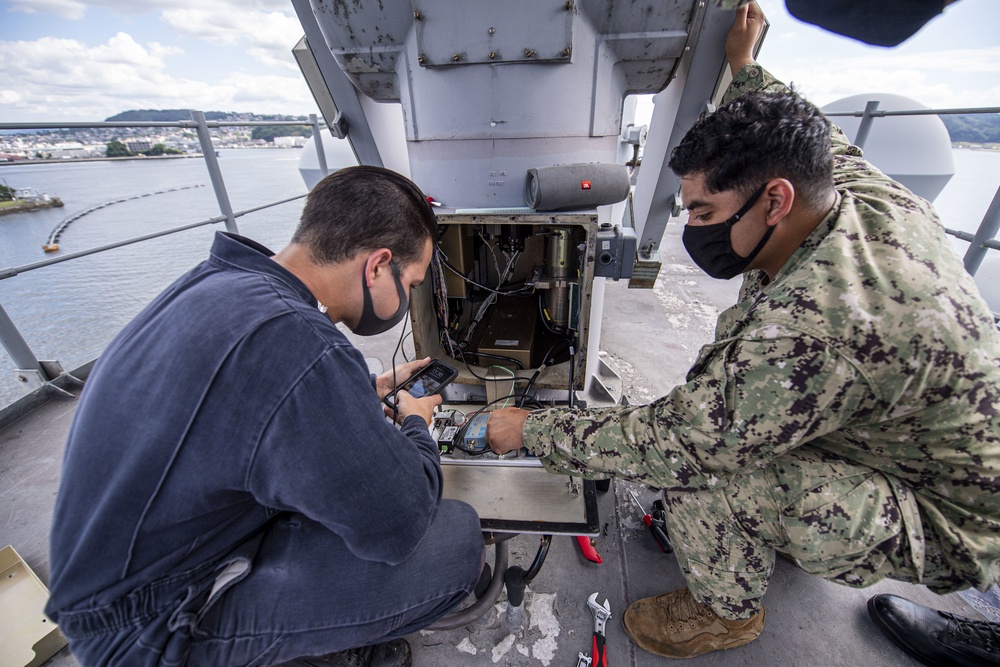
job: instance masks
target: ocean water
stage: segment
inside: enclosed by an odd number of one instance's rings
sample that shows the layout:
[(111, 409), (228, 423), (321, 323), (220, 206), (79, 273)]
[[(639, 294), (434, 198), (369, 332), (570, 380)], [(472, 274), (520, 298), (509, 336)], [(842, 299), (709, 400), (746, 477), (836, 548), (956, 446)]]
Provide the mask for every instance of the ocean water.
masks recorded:
[[(58, 360), (68, 370), (97, 357), (112, 336), (170, 282), (206, 257), (215, 231), (225, 229), (220, 223), (23, 273), (0, 281), (0, 302), (38, 358)], [(60, 237), (61, 253), (69, 253), (217, 216), (219, 210), (204, 161), (187, 159), (10, 166), (0, 167), (0, 181), (14, 187), (29, 187), (61, 197), (66, 207), (0, 217), (0, 269), (21, 266), (50, 257), (41, 249), (53, 228), (70, 215), (108, 201), (176, 187), (205, 185), (120, 203), (94, 212), (74, 222)], [(239, 211), (307, 192), (297, 169), (301, 150), (294, 149), (220, 150), (220, 164), (234, 211)], [(955, 150), (956, 174), (935, 203), (947, 227), (972, 233), (977, 229), (1000, 183), (1000, 152)], [(278, 251), (290, 237), (304, 201), (298, 200), (238, 218), (240, 232)], [(0, 407), (20, 397), (25, 392), (15, 380), (13, 362), (0, 347)], [(968, 244), (953, 238), (954, 251), (963, 255)]]
[[(0, 280), (0, 302), (38, 358), (58, 360), (68, 371), (98, 356), (111, 337), (168, 284), (207, 256), (214, 233), (226, 229), (222, 222), (42, 268)], [(60, 253), (66, 254), (218, 216), (219, 209), (204, 160), (199, 158), (11, 166), (0, 168), (0, 181), (14, 187), (30, 187), (62, 198), (65, 207), (0, 217), (0, 269), (18, 267), (54, 256), (41, 250), (52, 229), (69, 216), (105, 202), (164, 189), (197, 185), (205, 186), (136, 199), (100, 209), (72, 223), (60, 238)], [(219, 161), (234, 212), (307, 193), (297, 168), (301, 149), (234, 150), (221, 150)], [(304, 201), (298, 200), (237, 218), (240, 232), (277, 251), (291, 237)], [(0, 347), (0, 407), (20, 397), (25, 392), (14, 378), (14, 364)]]

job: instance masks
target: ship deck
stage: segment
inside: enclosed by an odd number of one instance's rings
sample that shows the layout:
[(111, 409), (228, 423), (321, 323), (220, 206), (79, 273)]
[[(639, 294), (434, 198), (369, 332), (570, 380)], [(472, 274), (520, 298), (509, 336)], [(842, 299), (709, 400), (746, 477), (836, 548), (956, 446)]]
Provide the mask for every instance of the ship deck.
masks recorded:
[[(632, 646), (621, 624), (622, 611), (634, 600), (679, 588), (685, 584), (675, 559), (658, 551), (627, 492), (634, 489), (648, 509), (655, 497), (653, 490), (617, 479), (598, 499), (602, 532), (595, 545), (604, 563), (585, 562), (571, 537), (554, 537), (546, 563), (527, 591), (525, 623), (518, 631), (507, 626), (504, 596), (479, 620), (457, 630), (415, 633), (409, 637), (416, 667), (576, 665), (579, 653), (590, 653), (593, 620), (587, 608), (587, 596), (596, 591), (609, 599), (613, 618), (607, 624), (608, 663), (616, 666), (651, 667), (672, 663)], [(917, 665), (878, 632), (867, 616), (866, 601), (878, 592), (896, 593), (928, 605), (975, 618), (982, 617), (958, 595), (939, 597), (923, 587), (888, 581), (864, 590), (845, 588), (804, 573), (780, 558), (764, 603), (768, 619), (761, 638), (743, 647), (690, 659), (688, 665)], [(710, 340), (717, 312), (733, 301), (737, 284), (713, 282), (689, 263), (679, 241), (680, 225), (669, 225), (663, 241), (663, 268), (654, 290), (629, 290), (625, 282), (607, 284), (602, 342), (608, 363), (621, 373), (626, 395), (634, 402), (646, 402), (667, 392), (684, 374), (701, 344)], [(0, 541), (11, 544), (44, 583), (49, 579), (48, 536), (59, 479), (62, 448), (75, 408), (74, 399), (54, 399), (0, 431), (0, 496), (6, 509), (0, 512)], [(538, 547), (538, 535), (520, 535), (509, 541), (510, 563), (528, 567)], [(365, 354), (390, 365), (395, 338), (388, 334), (374, 339), (355, 339)], [(45, 664), (51, 667), (69, 667), (79, 664), (65, 648)]]

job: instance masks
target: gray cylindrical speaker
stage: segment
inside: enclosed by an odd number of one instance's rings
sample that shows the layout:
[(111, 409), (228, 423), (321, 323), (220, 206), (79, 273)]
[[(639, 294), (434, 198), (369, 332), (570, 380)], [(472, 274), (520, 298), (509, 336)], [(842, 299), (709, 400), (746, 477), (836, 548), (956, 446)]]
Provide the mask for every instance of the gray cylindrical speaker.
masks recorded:
[(626, 165), (611, 163), (577, 163), (529, 169), (527, 173), (525, 188), (526, 203), (535, 210), (553, 211), (564, 210), (589, 209), (602, 205), (618, 203), (627, 197), (630, 187), (628, 172)]

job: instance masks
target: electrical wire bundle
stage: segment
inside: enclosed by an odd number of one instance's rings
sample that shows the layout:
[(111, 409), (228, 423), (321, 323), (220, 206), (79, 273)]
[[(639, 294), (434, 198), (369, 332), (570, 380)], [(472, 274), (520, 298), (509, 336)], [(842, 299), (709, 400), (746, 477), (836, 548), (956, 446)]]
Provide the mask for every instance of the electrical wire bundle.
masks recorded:
[(438, 324), (440, 347), (452, 358), (456, 358), (455, 346), (449, 334), (450, 326), (449, 320), (450, 316), (447, 299), (447, 289), (445, 281), (443, 253), (438, 245), (435, 251), (431, 265), (431, 275), (434, 294), (434, 302)]
[[(442, 249), (438, 245), (434, 256), (432, 276), (440, 342), (441, 346), (453, 360), (460, 358), (472, 375), (481, 380), (486, 380), (473, 371), (464, 354), (469, 340), (475, 328), (499, 295), (524, 296), (534, 293), (534, 287), (522, 286), (507, 290), (496, 289), (480, 284), (465, 275), (451, 264)], [(463, 341), (459, 343), (452, 338), (452, 332), (457, 333), (458, 323), (451, 320), (448, 304), (448, 295), (442, 267), (446, 268), (469, 284), (491, 294), (479, 309), (467, 328)], [(499, 286), (502, 286), (512, 273), (521, 252), (516, 251), (507, 255), (507, 263), (503, 271), (496, 262), (499, 278)], [(476, 352), (477, 357), (485, 357), (510, 363), (523, 371), (523, 363), (513, 358)], [(495, 250), (490, 246), (493, 255), (496, 263)]]
[[(507, 262), (502, 269), (497, 257), (497, 247), (489, 242), (480, 230), (479, 237), (485, 246), (490, 249), (498, 279), (497, 288), (487, 286), (464, 274), (450, 263), (447, 256), (440, 246), (436, 246), (433, 261), (432, 279), (441, 348), (453, 359), (460, 359), (471, 375), (484, 382), (495, 382), (496, 378), (485, 377), (475, 372), (466, 357), (467, 346), (475, 329), (499, 296), (531, 296), (537, 293), (534, 285), (526, 284), (502, 289), (513, 273), (522, 250), (500, 250)], [(511, 389), (508, 395), (488, 404), (473, 415), (478, 415), (487, 407), (501, 401), (516, 400), (517, 407), (544, 407), (531, 392), (538, 378), (558, 350), (567, 345), (569, 349), (569, 406), (575, 405), (575, 393), (574, 389), (576, 354), (575, 335), (567, 328), (554, 326), (542, 299), (538, 298), (540, 317), (546, 330), (559, 338), (549, 349), (530, 378), (521, 377), (506, 368), (511, 375)], [(482, 303), (466, 328), (461, 343), (452, 336), (459, 333), (459, 325), (451, 317), (445, 278), (445, 269), (449, 270), (468, 284), (488, 293), (486, 300)], [(483, 358), (505, 362), (523, 371), (524, 365), (516, 359), (478, 352), (472, 352), (479, 360), (481, 366)], [(457, 441), (462, 441), (472, 416), (465, 421)], [(524, 390), (519, 393), (514, 389), (518, 382), (527, 382)], [(461, 444), (456, 444), (458, 449), (469, 452)], [(500, 368), (495, 364), (487, 368)]]

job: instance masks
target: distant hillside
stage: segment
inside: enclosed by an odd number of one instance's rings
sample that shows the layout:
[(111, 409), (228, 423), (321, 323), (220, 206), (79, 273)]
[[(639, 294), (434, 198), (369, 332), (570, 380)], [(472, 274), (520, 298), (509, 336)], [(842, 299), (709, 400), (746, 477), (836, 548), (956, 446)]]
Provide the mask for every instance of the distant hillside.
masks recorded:
[(989, 143), (1000, 143), (1000, 114), (958, 114), (954, 115), (941, 115), (940, 117), (948, 130), (952, 142)]
[[(161, 110), (145, 109), (143, 110), (128, 110), (106, 119), (106, 123), (118, 121), (125, 122), (145, 121), (154, 122), (169, 122), (185, 120), (191, 120), (191, 109), (175, 109)], [(305, 120), (307, 116), (265, 115), (246, 113), (212, 111), (205, 111), (206, 120), (224, 121), (239, 120), (259, 120), (263, 121), (284, 120)]]

